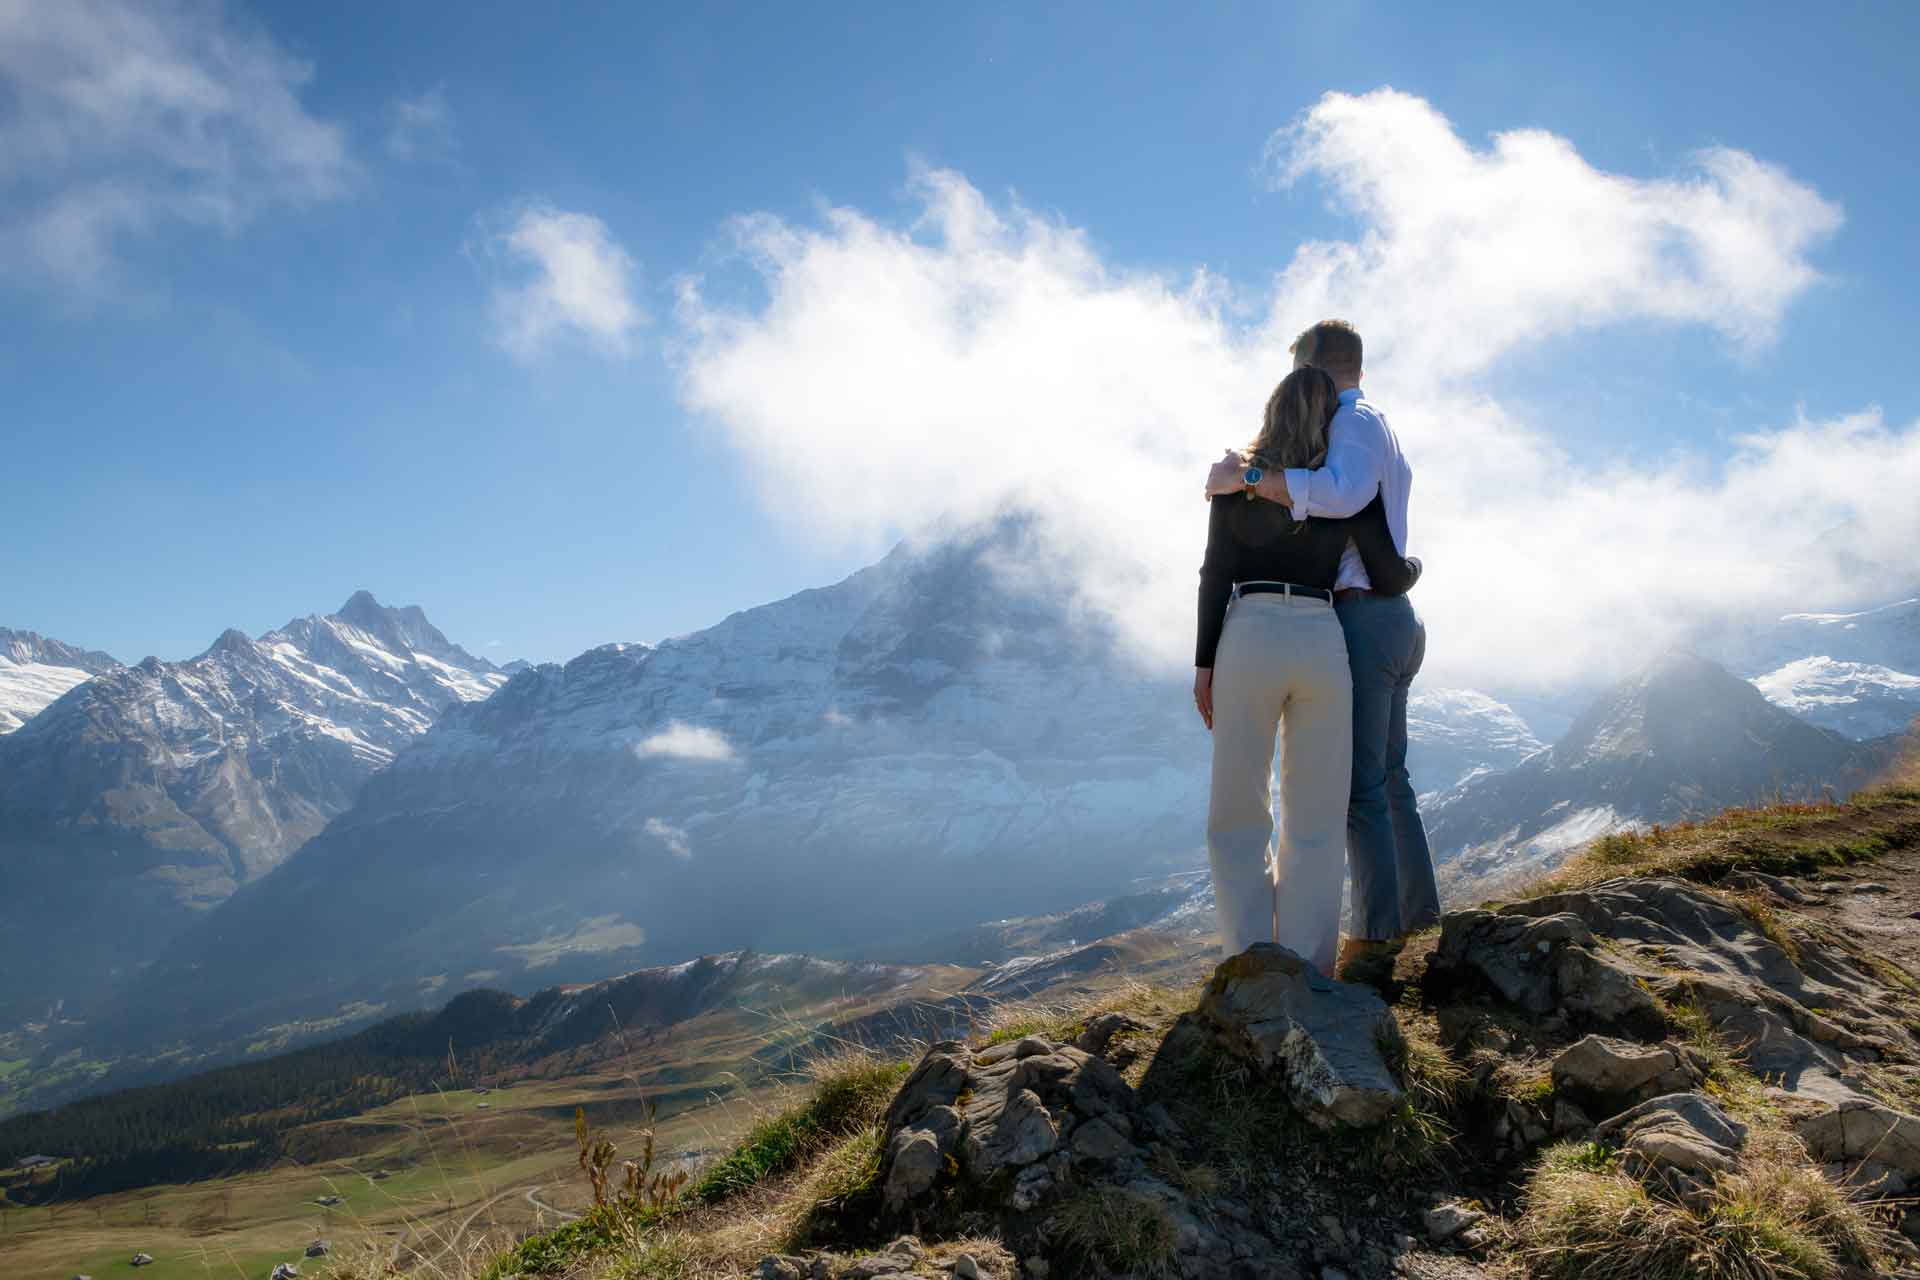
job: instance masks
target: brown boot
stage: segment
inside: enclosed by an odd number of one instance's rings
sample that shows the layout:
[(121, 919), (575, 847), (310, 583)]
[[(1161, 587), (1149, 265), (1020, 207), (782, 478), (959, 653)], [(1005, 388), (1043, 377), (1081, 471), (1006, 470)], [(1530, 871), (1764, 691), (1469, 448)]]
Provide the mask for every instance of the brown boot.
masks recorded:
[(1394, 940), (1378, 940), (1347, 937), (1342, 940), (1336, 959), (1335, 976), (1340, 981), (1375, 984), (1391, 973), (1393, 959), (1399, 948)]

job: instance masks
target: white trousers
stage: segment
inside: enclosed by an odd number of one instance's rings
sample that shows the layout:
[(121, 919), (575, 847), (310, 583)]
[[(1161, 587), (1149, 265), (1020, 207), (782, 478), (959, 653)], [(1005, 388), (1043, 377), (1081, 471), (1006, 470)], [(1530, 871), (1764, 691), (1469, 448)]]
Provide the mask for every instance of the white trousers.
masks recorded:
[[(1336, 611), (1325, 602), (1258, 593), (1230, 603), (1213, 673), (1213, 760), (1207, 835), (1223, 954), (1233, 956), (1258, 941), (1278, 941), (1331, 975), (1337, 950), (1352, 750), (1351, 678), (1344, 636)], [(1284, 731), (1280, 775), (1281, 820), (1277, 843), (1271, 802), (1276, 730)]]

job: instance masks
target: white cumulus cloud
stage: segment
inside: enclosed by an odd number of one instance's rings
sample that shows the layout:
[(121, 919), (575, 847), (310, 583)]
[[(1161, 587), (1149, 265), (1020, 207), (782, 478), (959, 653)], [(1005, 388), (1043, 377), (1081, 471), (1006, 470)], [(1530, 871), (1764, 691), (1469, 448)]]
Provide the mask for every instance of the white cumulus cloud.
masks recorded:
[(685, 828), (669, 823), (657, 817), (649, 817), (644, 823), (644, 830), (664, 845), (672, 856), (682, 860), (690, 860), (693, 852), (689, 834)]
[(737, 753), (724, 734), (712, 728), (675, 720), (637, 744), (635, 751), (644, 757), (665, 757), (695, 761), (730, 762), (737, 759)]
[(612, 357), (626, 355), (632, 335), (647, 319), (633, 295), (636, 264), (599, 218), (539, 205), (520, 210), (512, 225), (489, 242), (497, 257), (506, 259), (516, 280), (497, 283), (491, 300), (496, 339), (510, 353), (521, 360), (532, 360), (561, 338), (581, 339)]
[(1252, 434), (1295, 332), (1330, 314), (1354, 319), (1368, 340), (1368, 393), (1388, 410), (1416, 469), (1412, 549), (1429, 563), (1415, 600), (1432, 625), (1428, 672), (1435, 682), (1543, 683), (1613, 673), (1709, 617), (1858, 599), (1910, 578), (1910, 547), (1920, 536), (1920, 431), (1866, 410), (1840, 421), (1756, 422), (1724, 457), (1570, 454), (1544, 423), (1506, 405), (1486, 372), (1500, 356), (1557, 335), (1624, 323), (1706, 326), (1726, 338), (1728, 360), (1757, 358), (1818, 272), (1808, 255), (1841, 221), (1836, 207), (1764, 160), (1725, 148), (1704, 153), (1687, 173), (1646, 178), (1595, 170), (1568, 141), (1530, 130), (1470, 145), (1430, 103), (1388, 89), (1361, 96), (1329, 95), (1275, 140), (1271, 162), (1296, 187), (1314, 184), (1359, 226), (1350, 241), (1305, 243), (1267, 286), (1126, 270), (1104, 260), (1083, 231), (1010, 202), (995, 204), (953, 171), (916, 172), (917, 216), (904, 225), (841, 207), (808, 226), (756, 214), (733, 228), (758, 287), (748, 302), (725, 300), (699, 278), (680, 283), (684, 399), (733, 443), (776, 514), (806, 538), (875, 550), (915, 518), (979, 519), (1015, 502), (1034, 506), (1046, 549), (1088, 606), (1111, 618), (1147, 660), (1172, 667), (1191, 660), (1193, 594), (1207, 517), (1197, 494), (1205, 463)]
[(91, 290), (105, 282), (124, 238), (181, 224), (235, 231), (273, 207), (299, 207), (343, 195), (355, 171), (341, 127), (313, 116), (299, 99), (312, 68), (280, 50), (266, 34), (215, 4), (141, 3), (136, 0), (0, 0), (0, 198), (0, 266)]

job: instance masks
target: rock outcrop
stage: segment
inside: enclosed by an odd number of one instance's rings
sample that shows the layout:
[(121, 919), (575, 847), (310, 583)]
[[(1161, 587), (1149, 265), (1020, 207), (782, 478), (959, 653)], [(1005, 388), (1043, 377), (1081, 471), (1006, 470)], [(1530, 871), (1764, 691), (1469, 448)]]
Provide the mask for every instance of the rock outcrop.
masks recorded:
[(1399, 1044), (1400, 1033), (1385, 1003), (1372, 988), (1331, 981), (1296, 953), (1262, 942), (1220, 965), (1197, 1011), (1229, 1048), (1282, 1079), (1309, 1121), (1321, 1125), (1378, 1123), (1403, 1100), (1403, 1090), (1388, 1067), (1383, 1051)]

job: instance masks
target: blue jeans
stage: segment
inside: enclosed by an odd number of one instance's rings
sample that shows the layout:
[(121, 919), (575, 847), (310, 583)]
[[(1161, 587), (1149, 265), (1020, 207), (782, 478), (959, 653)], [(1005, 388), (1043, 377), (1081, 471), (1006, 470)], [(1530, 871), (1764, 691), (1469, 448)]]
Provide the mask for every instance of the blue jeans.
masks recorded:
[(1426, 629), (1407, 597), (1359, 597), (1335, 605), (1347, 642), (1352, 681), (1353, 723), (1352, 779), (1347, 822), (1347, 845), (1352, 897), (1352, 935), (1379, 941), (1438, 922), (1439, 898), (1427, 837), (1407, 770), (1407, 705), (1410, 687), (1424, 660)]

